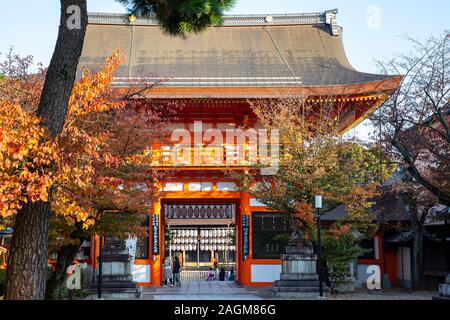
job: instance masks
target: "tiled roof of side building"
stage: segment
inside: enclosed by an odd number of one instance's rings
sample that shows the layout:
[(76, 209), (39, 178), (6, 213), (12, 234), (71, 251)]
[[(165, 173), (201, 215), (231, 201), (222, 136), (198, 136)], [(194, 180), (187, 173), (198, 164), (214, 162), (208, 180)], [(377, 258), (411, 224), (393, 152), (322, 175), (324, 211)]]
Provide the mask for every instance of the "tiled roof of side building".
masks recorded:
[(225, 16), (223, 25), (209, 28), (202, 33), (190, 35), (185, 39), (164, 34), (153, 19), (140, 19), (130, 22), (126, 15), (91, 13), (80, 65), (97, 70), (114, 49), (121, 48), (128, 61), (119, 69), (116, 81), (117, 86), (127, 86), (132, 82), (144, 77), (149, 77), (149, 82), (155, 76), (165, 78), (164, 85), (168, 87), (319, 87), (355, 84), (361, 84), (389, 79), (389, 76), (359, 72), (353, 68), (347, 59), (342, 40), (342, 28), (336, 24), (337, 10), (322, 13), (277, 15)]

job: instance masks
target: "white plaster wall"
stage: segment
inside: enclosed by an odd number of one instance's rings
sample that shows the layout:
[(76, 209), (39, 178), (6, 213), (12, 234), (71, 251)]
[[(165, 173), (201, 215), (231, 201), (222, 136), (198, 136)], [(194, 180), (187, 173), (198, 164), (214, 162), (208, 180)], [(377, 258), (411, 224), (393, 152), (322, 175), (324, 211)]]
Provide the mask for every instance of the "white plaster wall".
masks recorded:
[(133, 281), (138, 282), (150, 282), (150, 265), (132, 265), (132, 269)]
[(397, 253), (397, 278), (400, 283), (407, 286), (410, 281), (411, 281), (411, 255), (410, 248), (408, 247), (399, 247)]
[(210, 182), (202, 182), (204, 183), (197, 182), (193, 182), (188, 184), (188, 190), (191, 191), (211, 191), (212, 189), (212, 183)]
[(166, 183), (165, 187), (164, 187), (163, 191), (170, 191), (174, 192), (178, 191), (183, 191), (183, 183), (181, 182), (176, 182), (174, 183)]
[(220, 191), (236, 191), (236, 184), (232, 182), (218, 182), (217, 185), (217, 190)]
[(374, 251), (375, 259), (378, 260), (380, 255), (379, 248), (379, 238), (380, 237), (376, 236), (374, 238)]
[(282, 270), (281, 265), (268, 265), (262, 264), (258, 265), (255, 264), (251, 265), (251, 281), (254, 282), (273, 282), (280, 279), (280, 274)]
[(259, 201), (257, 200), (259, 199), (254, 198), (250, 198), (250, 206), (258, 206), (265, 207), (267, 206), (263, 203)]
[(357, 264), (357, 275), (356, 277), (357, 287), (361, 287), (365, 288), (367, 287), (366, 283), (369, 276), (368, 272), (367, 274), (367, 269), (369, 265), (365, 264)]

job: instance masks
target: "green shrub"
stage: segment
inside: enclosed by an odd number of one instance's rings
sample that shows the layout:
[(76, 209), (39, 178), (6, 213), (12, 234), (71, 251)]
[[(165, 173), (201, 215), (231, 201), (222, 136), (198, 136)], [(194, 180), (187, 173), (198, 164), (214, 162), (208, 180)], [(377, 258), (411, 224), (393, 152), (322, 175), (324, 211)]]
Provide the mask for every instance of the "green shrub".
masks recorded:
[(326, 262), (328, 271), (328, 277), (332, 290), (335, 291), (337, 286), (344, 284), (346, 279), (350, 274), (350, 263), (355, 260), (365, 252), (360, 246), (360, 239), (348, 232), (337, 235), (325, 235), (323, 243), (323, 257)]

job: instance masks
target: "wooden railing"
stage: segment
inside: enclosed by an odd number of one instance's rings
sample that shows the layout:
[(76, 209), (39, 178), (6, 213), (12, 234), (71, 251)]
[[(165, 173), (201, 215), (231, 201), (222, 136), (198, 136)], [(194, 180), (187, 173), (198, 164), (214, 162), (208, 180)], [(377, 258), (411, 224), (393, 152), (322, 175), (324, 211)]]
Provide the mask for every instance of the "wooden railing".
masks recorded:
[[(157, 149), (151, 149), (146, 151), (146, 155), (151, 157), (151, 165), (157, 167), (159, 166), (164, 167), (168, 166), (185, 167), (199, 166), (206, 167), (250, 167), (258, 165), (270, 166), (270, 162), (274, 163), (277, 159), (273, 157), (267, 157), (263, 159), (259, 157), (258, 150), (253, 150), (246, 145), (241, 151), (237, 146), (223, 146), (219, 147), (179, 147), (176, 153), (176, 159), (174, 156), (173, 147), (167, 146)], [(270, 156), (270, 145), (267, 152)]]

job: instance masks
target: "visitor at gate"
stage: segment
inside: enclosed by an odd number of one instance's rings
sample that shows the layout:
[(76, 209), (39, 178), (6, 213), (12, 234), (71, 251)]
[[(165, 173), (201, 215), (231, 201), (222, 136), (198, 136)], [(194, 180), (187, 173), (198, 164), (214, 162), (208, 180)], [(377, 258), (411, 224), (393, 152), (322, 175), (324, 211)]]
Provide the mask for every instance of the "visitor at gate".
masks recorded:
[(174, 261), (173, 266), (172, 272), (173, 272), (174, 285), (177, 286), (181, 287), (180, 275), (181, 271), (181, 267), (180, 262), (178, 256), (176, 256)]
[(235, 280), (235, 275), (234, 268), (231, 268), (230, 272), (229, 273), (229, 279), (227, 279), (231, 282), (234, 282)]
[(223, 266), (220, 270), (219, 275), (219, 281), (225, 281), (226, 272), (224, 267)]
[(207, 281), (214, 281), (215, 279), (215, 272), (213, 268), (210, 268), (208, 274)]
[(171, 288), (172, 286), (173, 288), (173, 278), (172, 269), (172, 265), (170, 257), (166, 257), (164, 263), (164, 279), (165, 277), (164, 283), (164, 287), (167, 287), (169, 284)]

